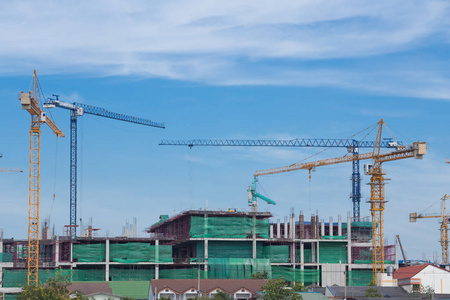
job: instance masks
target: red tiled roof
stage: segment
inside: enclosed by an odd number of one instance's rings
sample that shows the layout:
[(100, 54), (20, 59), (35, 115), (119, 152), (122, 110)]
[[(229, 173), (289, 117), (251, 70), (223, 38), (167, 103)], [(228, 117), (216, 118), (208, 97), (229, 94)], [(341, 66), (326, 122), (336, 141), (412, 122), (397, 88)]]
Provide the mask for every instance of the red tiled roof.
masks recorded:
[(71, 284), (66, 288), (71, 292), (73, 292), (77, 291), (84, 295), (96, 293), (99, 292), (112, 294), (112, 288), (109, 287), (109, 283), (107, 282), (75, 282)]
[[(244, 280), (226, 279), (200, 279), (200, 291), (204, 294), (209, 293), (218, 288), (228, 293), (233, 293), (238, 290), (244, 288), (250, 291), (254, 294), (261, 290), (262, 286), (266, 284), (268, 280), (262, 279), (248, 279)], [(169, 288), (177, 293), (181, 294), (188, 290), (192, 289), (197, 289), (198, 285), (198, 280), (194, 279), (157, 279), (151, 280), (152, 293), (154, 292), (156, 287), (157, 293), (162, 292), (165, 288)]]
[(427, 263), (427, 264), (405, 267), (400, 268), (394, 272), (393, 279), (398, 279), (411, 278), (424, 269), (428, 266), (432, 266), (448, 272), (448, 271), (444, 269), (434, 265)]

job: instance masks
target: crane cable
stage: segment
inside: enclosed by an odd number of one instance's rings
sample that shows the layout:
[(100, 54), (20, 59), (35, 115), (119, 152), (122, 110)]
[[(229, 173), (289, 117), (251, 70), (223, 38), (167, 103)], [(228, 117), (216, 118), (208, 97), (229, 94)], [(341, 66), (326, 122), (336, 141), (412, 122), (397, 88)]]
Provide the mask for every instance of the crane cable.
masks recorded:
[[(366, 135), (363, 139), (367, 137), (375, 128), (376, 125), (378, 125), (378, 122), (368, 127), (349, 137), (338, 143), (338, 145), (342, 143), (344, 141), (346, 141), (367, 130), (373, 127), (371, 131), (367, 134)], [(320, 154), (330, 149), (335, 147), (336, 146), (331, 146), (329, 147), (324, 149), (308, 157), (290, 165), (291, 166), (298, 164), (302, 162)], [(362, 140), (360, 141), (359, 141), (357, 145), (359, 145), (359, 144)], [(345, 156), (348, 154), (344, 155)]]

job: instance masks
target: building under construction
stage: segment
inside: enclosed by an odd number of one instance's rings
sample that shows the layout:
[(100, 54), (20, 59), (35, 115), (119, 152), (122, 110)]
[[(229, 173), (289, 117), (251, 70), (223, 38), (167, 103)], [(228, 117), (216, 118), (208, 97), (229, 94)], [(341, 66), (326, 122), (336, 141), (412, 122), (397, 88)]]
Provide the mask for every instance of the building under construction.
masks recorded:
[[(146, 229), (150, 237), (145, 238), (129, 237), (85, 237), (73, 239), (62, 237), (40, 240), (39, 281), (44, 282), (58, 271), (70, 275), (72, 281), (107, 281), (111, 282), (130, 281), (149, 281), (153, 279), (193, 279), (199, 277), (213, 279), (247, 279), (258, 272), (267, 274), (268, 278), (283, 278), (289, 281), (299, 281), (307, 285), (313, 284), (323, 286), (335, 284), (352, 286), (367, 285), (372, 279), (371, 222), (351, 222), (350, 216), (344, 223), (339, 216), (335, 222), (331, 217), (327, 223), (316, 214), (307, 218), (302, 214), (295, 216), (293, 212), (282, 220), (270, 223), (271, 212), (260, 212), (189, 210), (172, 217), (162, 215), (159, 221)], [(1, 239), (0, 244), (0, 271), (2, 287), (17, 287), (27, 284), (27, 240)], [(385, 246), (385, 264), (398, 268), (396, 245)]]

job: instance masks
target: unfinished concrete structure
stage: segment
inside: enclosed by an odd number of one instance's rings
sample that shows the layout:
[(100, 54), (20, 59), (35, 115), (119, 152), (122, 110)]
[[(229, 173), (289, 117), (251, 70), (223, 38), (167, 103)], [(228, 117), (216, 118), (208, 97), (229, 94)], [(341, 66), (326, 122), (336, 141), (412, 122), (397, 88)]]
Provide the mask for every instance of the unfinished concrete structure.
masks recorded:
[[(372, 270), (370, 234), (371, 222), (351, 222), (349, 217), (343, 221), (339, 216), (336, 222), (331, 217), (327, 223), (316, 214), (305, 220), (305, 216), (301, 213), (296, 217), (292, 210), (289, 216), (271, 223), (271, 213), (264, 212), (189, 210), (170, 218), (163, 215), (158, 222), (148, 228), (149, 238), (117, 237), (86, 237), (73, 240), (64, 237), (42, 240), (40, 244), (39, 280), (44, 282), (60, 268), (75, 281), (149, 281), (153, 279), (194, 279), (199, 277), (213, 279), (247, 279), (257, 272), (264, 273), (270, 278), (284, 277), (287, 281), (302, 281), (305, 285), (316, 284), (323, 286), (335, 284), (342, 285), (365, 285), (372, 280)], [(0, 242), (0, 273), (3, 287), (16, 287), (26, 283), (26, 270), (27, 242), (3, 238)], [(397, 269), (398, 263), (395, 245), (385, 246), (386, 263)]]

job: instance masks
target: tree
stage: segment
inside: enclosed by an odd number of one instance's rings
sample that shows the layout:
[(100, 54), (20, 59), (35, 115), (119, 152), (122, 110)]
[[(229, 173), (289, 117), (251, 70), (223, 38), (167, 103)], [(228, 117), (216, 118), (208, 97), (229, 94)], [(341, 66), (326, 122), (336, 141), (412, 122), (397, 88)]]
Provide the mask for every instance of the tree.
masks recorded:
[[(40, 284), (37, 286), (31, 285), (27, 285), (22, 288), (22, 292), (18, 295), (18, 299), (35, 300), (45, 299), (48, 300), (66, 300), (70, 299), (69, 294), (67, 287), (70, 283), (69, 279), (70, 275), (62, 275), (62, 272), (58, 271), (53, 278), (50, 278), (45, 285)], [(77, 295), (76, 298), (71, 299), (83, 299), (82, 295)]]
[(369, 288), (365, 290), (365, 297), (370, 297), (375, 298), (380, 297), (381, 299), (382, 295), (378, 290), (379, 289), (373, 288)]
[(212, 299), (219, 300), (228, 300), (233, 299), (232, 297), (223, 291), (220, 291), (216, 293), (212, 298)]
[(268, 279), (268, 275), (267, 271), (263, 270), (265, 271), (254, 273), (252, 273), (250, 279)]
[(296, 294), (287, 284), (283, 278), (273, 279), (268, 281), (262, 288), (264, 295), (264, 300), (300, 300), (302, 299), (301, 295)]
[(293, 291), (298, 292), (308, 292), (308, 288), (304, 287), (303, 283), (299, 282), (295, 282), (295, 284), (292, 288)]

